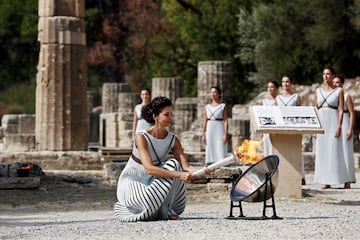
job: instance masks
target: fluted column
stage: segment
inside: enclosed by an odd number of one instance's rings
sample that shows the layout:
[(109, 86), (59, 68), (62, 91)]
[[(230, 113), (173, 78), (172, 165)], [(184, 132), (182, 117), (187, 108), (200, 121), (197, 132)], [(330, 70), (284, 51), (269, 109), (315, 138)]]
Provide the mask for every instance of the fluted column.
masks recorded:
[(180, 135), (180, 133), (184, 132), (185, 131), (189, 131), (191, 128), (192, 123), (196, 120), (197, 104), (198, 101), (197, 98), (178, 98), (175, 103), (176, 115), (174, 119), (174, 130), (175, 134)]
[(88, 141), (88, 119), (87, 96), (87, 60), (85, 26), (84, 18), (85, 14), (85, 0), (39, 0), (39, 6), (38, 39), (40, 43), (40, 50), (37, 75), (36, 98), (36, 142), (38, 150), (82, 150), (87, 149)]
[(119, 107), (119, 93), (128, 92), (130, 92), (130, 85), (126, 83), (105, 83), (103, 84), (102, 95), (102, 103), (103, 113), (110, 113), (117, 112)]
[(210, 91), (212, 86), (218, 86), (222, 91), (223, 102), (228, 103), (231, 95), (231, 86), (232, 70), (231, 63), (227, 61), (204, 61), (198, 63), (198, 109), (197, 114), (198, 118), (202, 121), (204, 112), (204, 106), (210, 102)]
[(176, 99), (183, 96), (183, 86), (184, 82), (182, 78), (170, 77), (166, 78), (153, 78), (152, 81), (152, 97), (162, 96), (167, 97), (171, 100), (174, 105), (176, 100)]

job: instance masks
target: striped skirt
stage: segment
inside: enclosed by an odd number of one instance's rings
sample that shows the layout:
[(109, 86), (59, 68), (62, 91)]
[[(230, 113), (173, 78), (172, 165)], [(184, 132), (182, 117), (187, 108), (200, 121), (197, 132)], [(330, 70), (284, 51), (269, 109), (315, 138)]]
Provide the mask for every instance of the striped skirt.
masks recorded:
[[(179, 215), (185, 210), (186, 192), (184, 182), (179, 179), (169, 178), (160, 178), (154, 177), (148, 174), (142, 165), (137, 163), (130, 158), (126, 166), (120, 175), (117, 188), (117, 197), (118, 201), (115, 203), (114, 210), (116, 217), (125, 222), (157, 220), (167, 220), (170, 215)], [(164, 168), (171, 171), (182, 171), (180, 163), (175, 159), (169, 159), (161, 166)]]

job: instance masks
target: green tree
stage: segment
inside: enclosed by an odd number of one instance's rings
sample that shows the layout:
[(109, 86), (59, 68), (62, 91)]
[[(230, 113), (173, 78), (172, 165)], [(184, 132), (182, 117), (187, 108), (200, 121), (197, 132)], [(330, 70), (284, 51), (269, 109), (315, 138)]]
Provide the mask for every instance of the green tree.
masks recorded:
[[(320, 0), (316, 1), (312, 1), (309, 5), (314, 24), (308, 29), (307, 36), (310, 45), (314, 46), (318, 50), (322, 52), (324, 61), (323, 64), (333, 65), (337, 72), (345, 77), (354, 77), (359, 76), (360, 64), (360, 40), (359, 42), (360, 32), (354, 24), (354, 20), (360, 17), (359, 12), (359, 1), (355, 6), (355, 1), (349, 0), (341, 0), (343, 1), (333, 0), (326, 1), (324, 0)], [(318, 70), (321, 72), (322, 68)]]
[(4, 0), (0, 2), (0, 68), (0, 91), (16, 82), (28, 82), (35, 77), (39, 46), (37, 43), (37, 0), (19, 1)]
[(185, 88), (187, 95), (194, 96), (196, 92), (197, 66), (198, 62), (212, 60), (230, 61), (233, 65), (234, 77), (234, 95), (236, 95), (235, 101), (240, 102), (244, 101), (248, 97), (251, 87), (251, 83), (247, 82), (244, 77), (245, 70), (236, 55), (236, 50), (238, 49), (237, 16), (239, 8), (250, 8), (253, 1), (242, 1), (238, 0), (218, 1), (214, 0), (208, 1), (195, 0), (183, 1), (176, 1), (180, 4), (174, 4), (174, 0), (163, 0), (161, 7), (162, 21), (168, 24), (167, 30), (154, 37), (151, 41), (151, 55), (146, 70), (148, 76), (181, 76), (185, 82)]
[(39, 45), (37, 41), (37, 23), (38, 19), (37, 14), (37, 0), (23, 0), (19, 1), (3, 0), (0, 3), (0, 81), (0, 101), (6, 102), (6, 105), (11, 105), (8, 111), (34, 113), (35, 80), (39, 49)]
[(264, 88), (266, 82), (272, 80), (279, 80), (283, 74), (290, 74), (295, 77), (296, 82), (302, 84), (308, 84), (321, 81), (322, 68), (327, 65), (333, 66), (346, 77), (352, 77), (358, 75), (359, 69), (359, 50), (358, 31), (353, 27), (358, 15), (353, 1), (322, 0), (314, 1), (301, 0), (295, 1), (275, 0), (270, 2), (266, 1), (261, 2), (250, 11), (239, 11), (239, 32), (245, 33), (240, 35), (239, 40), (243, 47), (238, 49), (238, 56), (245, 63), (253, 67), (252, 72), (248, 75), (249, 80), (257, 84), (258, 88)]

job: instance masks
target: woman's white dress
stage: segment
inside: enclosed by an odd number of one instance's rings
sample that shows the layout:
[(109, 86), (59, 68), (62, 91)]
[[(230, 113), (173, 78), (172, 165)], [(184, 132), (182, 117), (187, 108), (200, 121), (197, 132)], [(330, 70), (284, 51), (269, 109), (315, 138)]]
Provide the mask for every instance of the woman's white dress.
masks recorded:
[[(268, 156), (268, 155), (272, 154), (272, 145), (270, 137), (270, 134), (264, 133), (263, 136), (263, 150), (264, 156)], [(274, 106), (276, 105), (276, 101), (274, 99), (270, 99), (266, 98), (264, 100), (263, 98), (262, 104), (265, 106)]]
[(355, 168), (353, 150), (353, 138), (352, 138), (348, 140), (346, 137), (347, 132), (350, 126), (350, 114), (347, 107), (348, 96), (350, 96), (348, 94), (344, 94), (344, 111), (342, 125), (342, 131), (341, 135), (343, 143), (344, 157), (347, 170), (349, 178), (347, 182), (354, 183), (356, 182), (355, 172)]
[(299, 94), (297, 93), (295, 93), (289, 96), (285, 96), (281, 95), (276, 96), (276, 102), (278, 106), (297, 106), (297, 101)]
[(348, 176), (346, 166), (344, 160), (342, 138), (340, 137), (335, 137), (336, 129), (337, 129), (339, 113), (338, 112), (338, 100), (341, 88), (332, 89), (331, 91), (326, 91), (321, 88), (316, 89), (317, 105), (319, 109), (319, 115), (323, 124), (324, 134), (317, 134), (316, 145), (315, 170), (314, 177), (314, 182), (316, 183), (328, 185), (335, 184), (342, 184), (348, 181)]
[(205, 158), (205, 162), (208, 164), (214, 163), (226, 157), (227, 153), (227, 149), (228, 147), (226, 142), (224, 145), (223, 138), (225, 133), (225, 129), (223, 117), (224, 111), (226, 104), (222, 103), (216, 106), (212, 106), (210, 103), (205, 106), (206, 115), (208, 120), (206, 127), (206, 139)]
[[(164, 220), (168, 219), (170, 215), (179, 215), (185, 210), (186, 192), (184, 182), (177, 178), (159, 178), (148, 174), (142, 164), (136, 162), (131, 155), (118, 180), (117, 191), (117, 201), (114, 207), (115, 214), (121, 221), (126, 222), (153, 220)], [(158, 139), (142, 130), (139, 134), (144, 134), (148, 142), (148, 148), (152, 158), (153, 164), (162, 167), (171, 171), (182, 171), (181, 164), (175, 159), (167, 159), (168, 152), (174, 146), (175, 140), (175, 136), (169, 132), (165, 139)], [(132, 154), (139, 159), (139, 153), (134, 142)], [(156, 155), (160, 158), (160, 163)]]
[(151, 126), (151, 124), (144, 119), (142, 117), (141, 113), (142, 107), (145, 105), (141, 104), (137, 104), (134, 109), (138, 120), (137, 123), (136, 127), (135, 134), (142, 130), (146, 130), (147, 128)]
[[(289, 96), (278, 95), (276, 98), (277, 105), (280, 106), (297, 106), (297, 102), (299, 95), (298, 93), (295, 93)], [(302, 174), (302, 178), (305, 178), (304, 163), (304, 159), (302, 155), (301, 158)]]

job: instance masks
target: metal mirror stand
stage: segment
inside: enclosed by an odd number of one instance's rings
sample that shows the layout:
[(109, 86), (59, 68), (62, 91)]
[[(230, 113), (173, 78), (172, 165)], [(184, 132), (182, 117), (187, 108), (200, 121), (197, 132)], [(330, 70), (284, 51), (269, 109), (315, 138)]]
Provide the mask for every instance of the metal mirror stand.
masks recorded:
[[(247, 217), (243, 214), (242, 201), (238, 201), (238, 205), (234, 204), (235, 201), (231, 200), (230, 207), (230, 213), (228, 217), (225, 219), (236, 220), (242, 220), (240, 219), (249, 220), (257, 220), (278, 219), (282, 219), (281, 217), (277, 216), (275, 206), (275, 204), (273, 186), (271, 178), (272, 174), (272, 171), (270, 172), (265, 173), (265, 189), (263, 201), (263, 215), (260, 217)], [(234, 174), (231, 176), (232, 180), (232, 187), (233, 185), (233, 188), (237, 181), (241, 176), (238, 174)], [(266, 216), (266, 208), (272, 208), (274, 214), (270, 217)], [(240, 213), (238, 217), (234, 217), (233, 214), (233, 208), (235, 208), (238, 207), (240, 211)], [(267, 200), (270, 199), (271, 197), (271, 204), (267, 204)], [(270, 187), (270, 191), (268, 191), (267, 187)], [(271, 196), (267, 195), (270, 194)]]

